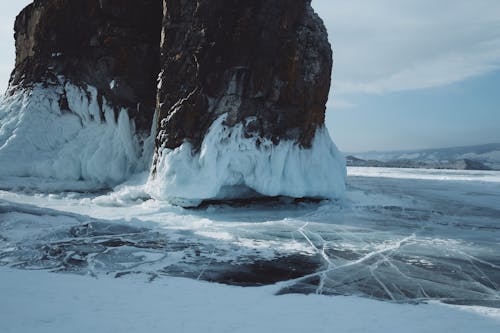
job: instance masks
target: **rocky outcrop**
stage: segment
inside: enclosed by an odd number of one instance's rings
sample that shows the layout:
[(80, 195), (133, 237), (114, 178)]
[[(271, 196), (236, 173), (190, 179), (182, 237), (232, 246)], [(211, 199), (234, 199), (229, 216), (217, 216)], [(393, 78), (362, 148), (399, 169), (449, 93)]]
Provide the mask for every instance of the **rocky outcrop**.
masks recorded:
[(310, 0), (231, 0), (221, 1), (199, 0), (164, 0), (164, 15), (161, 42), (162, 55), (158, 94), (156, 147), (149, 189), (154, 196), (165, 199), (179, 199), (197, 202), (206, 199), (221, 199), (256, 195), (275, 196), (335, 198), (343, 192), (345, 173), (343, 159), (324, 128), (325, 108), (330, 87), (332, 63), (332, 53), (323, 22), (313, 11)]
[(157, 147), (175, 149), (188, 140), (198, 151), (208, 129), (219, 116), (227, 114), (225, 124), (231, 127), (242, 122), (246, 134), (272, 140), (275, 144), (284, 139), (297, 141), (303, 148), (309, 148), (317, 128), (323, 126), (326, 103), (330, 86), (332, 54), (325, 27), (311, 7), (309, 0), (208, 1), (164, 0), (165, 14), (162, 33), (162, 68), (158, 98), (159, 109)]
[[(37, 83), (58, 84), (61, 77), (75, 85), (85, 87), (89, 85), (97, 89), (100, 101), (104, 97), (115, 109), (126, 108), (140, 130), (149, 131), (154, 113), (156, 97), (156, 79), (159, 71), (160, 39), (160, 29), (162, 14), (162, 0), (142, 0), (139, 6), (136, 0), (35, 0), (18, 15), (15, 24), (16, 54), (16, 66), (9, 85), (24, 88)], [(66, 110), (68, 103), (62, 95), (61, 107)]]
[(203, 200), (263, 196), (288, 196), (298, 198), (337, 198), (344, 190), (345, 166), (324, 125), (325, 107), (330, 87), (332, 54), (325, 27), (311, 7), (311, 0), (142, 0), (36, 0), (21, 12), (15, 23), (16, 63), (6, 100), (0, 106), (0, 176), (34, 177), (71, 181), (91, 181), (90, 186), (112, 186), (151, 166), (151, 176), (145, 189), (156, 198), (196, 204)]
[[(132, 174), (149, 168), (153, 144), (148, 144), (156, 103), (157, 76), (159, 71), (162, 0), (36, 0), (20, 13), (15, 21), (16, 67), (12, 74), (8, 91), (0, 106), (0, 186), (6, 187), (11, 177), (22, 177), (22, 186), (52, 189), (77, 190), (108, 188), (124, 181)], [(30, 182), (31, 177), (43, 180)]]

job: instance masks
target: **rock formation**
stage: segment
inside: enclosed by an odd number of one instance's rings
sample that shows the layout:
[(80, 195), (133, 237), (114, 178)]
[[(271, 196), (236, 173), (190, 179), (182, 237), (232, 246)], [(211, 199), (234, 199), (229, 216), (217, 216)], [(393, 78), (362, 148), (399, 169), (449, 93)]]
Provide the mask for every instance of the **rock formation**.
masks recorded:
[[(258, 195), (325, 198), (337, 198), (344, 190), (345, 166), (324, 125), (325, 106), (330, 86), (332, 54), (325, 27), (312, 8), (310, 0), (144, 0), (139, 3), (133, 0), (36, 0), (21, 12), (15, 22), (16, 64), (6, 97), (0, 108), (0, 176), (17, 176), (90, 183), (85, 186), (114, 186), (134, 173), (151, 167), (151, 175), (146, 188), (155, 198), (195, 203), (207, 199), (220, 199)], [(152, 144), (146, 138), (153, 129), (154, 161)]]
[[(332, 63), (332, 54), (326, 30), (321, 20), (313, 11), (310, 0), (208, 1), (164, 0), (165, 15), (163, 20), (161, 69), (158, 96), (158, 130), (152, 180), (161, 179), (154, 182), (153, 190), (159, 197), (210, 198), (220, 196), (228, 187), (241, 186), (264, 195), (275, 195), (332, 197), (341, 192), (344, 174), (341, 158), (324, 129), (325, 106), (328, 96)], [(242, 192), (230, 190), (231, 194), (240, 196)]]
[(179, 147), (185, 140), (190, 141), (195, 149), (199, 148), (206, 132), (216, 118), (223, 114), (228, 114), (225, 124), (232, 127), (251, 117), (256, 118), (244, 126), (245, 133), (270, 139), (276, 144), (282, 139), (295, 140), (305, 148), (309, 148), (317, 128), (324, 124), (325, 105), (328, 97), (332, 64), (332, 54), (325, 27), (317, 15), (313, 13), (309, 0), (201, 1), (165, 0), (166, 11), (162, 34), (162, 59), (161, 86), (158, 93), (160, 134), (158, 145), (171, 149)]
[[(50, 84), (59, 82), (58, 77), (62, 77), (66, 80), (78, 86), (89, 85), (96, 88), (100, 98), (104, 97), (115, 108), (123, 107), (127, 108), (140, 129), (149, 131), (155, 108), (156, 80), (159, 69), (159, 57), (160, 27), (162, 16), (162, 0), (142, 0), (139, 7), (136, 0), (36, 0), (20, 13), (16, 19), (15, 26), (16, 54), (16, 67), (12, 75), (10, 85), (26, 87), (38, 83)], [(63, 108), (67, 102), (64, 97), (61, 101)]]
[(144, 140), (149, 136), (156, 103), (156, 89), (160, 55), (160, 29), (162, 17), (162, 0), (144, 0), (139, 3), (134, 0), (35, 0), (18, 15), (15, 24), (16, 54), (16, 66), (12, 74), (8, 90), (0, 109), (0, 176), (34, 177), (62, 181), (64, 186), (89, 188), (113, 186), (124, 180), (133, 173), (146, 168), (152, 151), (145, 150)]

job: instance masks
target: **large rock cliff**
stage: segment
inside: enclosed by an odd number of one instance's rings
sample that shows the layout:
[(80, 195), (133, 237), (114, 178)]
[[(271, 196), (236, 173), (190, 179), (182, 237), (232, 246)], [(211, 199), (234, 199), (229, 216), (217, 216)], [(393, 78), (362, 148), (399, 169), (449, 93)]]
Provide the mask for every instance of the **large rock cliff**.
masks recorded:
[(218, 1), (200, 0), (196, 1), (176, 0), (164, 0), (165, 14), (162, 33), (162, 71), (160, 76), (161, 84), (158, 95), (159, 118), (158, 123), (160, 129), (157, 146), (173, 149), (178, 147), (187, 140), (193, 144), (194, 149), (199, 149), (206, 132), (216, 118), (227, 113), (225, 124), (231, 127), (252, 117), (243, 127), (248, 136), (254, 134), (277, 143), (282, 139), (293, 139), (305, 148), (309, 148), (317, 128), (324, 124), (325, 105), (328, 97), (332, 64), (332, 54), (325, 27), (311, 7), (310, 0), (262, 0), (248, 1), (236, 0)]
[(344, 170), (341, 157), (324, 128), (325, 106), (330, 88), (332, 53), (323, 22), (312, 9), (310, 0), (234, 0), (216, 1), (164, 0), (164, 15), (161, 43), (162, 53), (156, 124), (158, 129), (152, 172), (152, 192), (163, 198), (201, 199), (260, 194), (271, 196), (284, 195), (295, 197), (334, 197), (343, 191)]
[[(36, 0), (20, 13), (16, 19), (15, 26), (16, 54), (16, 67), (12, 75), (10, 85), (15, 86), (28, 87), (36, 83), (55, 84), (59, 82), (58, 76), (76, 85), (96, 87), (100, 98), (104, 97), (114, 108), (126, 107), (139, 128), (149, 131), (155, 108), (156, 80), (159, 71), (160, 39), (160, 26), (162, 18), (162, 0), (141, 0), (140, 5), (134, 0)], [(67, 102), (63, 98), (60, 103), (64, 106)]]
[[(143, 0), (139, 3), (134, 0), (36, 0), (20, 13), (15, 21), (16, 62), (7, 93), (0, 107), (0, 177), (4, 178), (0, 185), (10, 186), (4, 177), (22, 177), (24, 185), (37, 187), (41, 184), (52, 183), (48, 188), (71, 189), (91, 189), (113, 186), (127, 179), (131, 174), (149, 167), (151, 151), (147, 142), (156, 105), (156, 81), (159, 70), (162, 0)], [(33, 177), (44, 180), (26, 181)]]
[(134, 173), (150, 168), (151, 172), (146, 189), (155, 198), (195, 203), (205, 199), (221, 199), (259, 195), (272, 196), (335, 198), (343, 192), (345, 173), (343, 161), (324, 126), (325, 107), (330, 87), (332, 54), (325, 27), (312, 8), (309, 0), (117, 0), (36, 0), (19, 14), (15, 22), (16, 64), (5, 100), (0, 105), (0, 176), (32, 177), (77, 182), (89, 182), (88, 187), (108, 187), (118, 184)]

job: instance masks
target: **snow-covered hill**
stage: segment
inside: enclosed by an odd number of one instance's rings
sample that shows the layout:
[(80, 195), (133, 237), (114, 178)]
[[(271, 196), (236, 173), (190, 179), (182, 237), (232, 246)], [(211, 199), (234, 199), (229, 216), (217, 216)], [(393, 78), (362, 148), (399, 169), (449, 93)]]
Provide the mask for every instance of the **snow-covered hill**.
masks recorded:
[(430, 164), (451, 163), (462, 160), (470, 160), (479, 162), (495, 170), (500, 170), (500, 143), (489, 144), (470, 146), (420, 150), (395, 151), (381, 152), (376, 151), (360, 153), (350, 153), (345, 155), (351, 155), (364, 160), (375, 160), (383, 162), (396, 161), (410, 161)]

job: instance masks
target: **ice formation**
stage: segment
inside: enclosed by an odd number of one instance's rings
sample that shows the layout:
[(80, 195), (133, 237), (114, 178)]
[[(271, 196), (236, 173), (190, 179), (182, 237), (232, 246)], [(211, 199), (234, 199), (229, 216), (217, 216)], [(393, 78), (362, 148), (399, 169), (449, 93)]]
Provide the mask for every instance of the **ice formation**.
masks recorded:
[(295, 142), (283, 140), (277, 144), (254, 137), (245, 137), (243, 123), (230, 128), (223, 124), (226, 116), (222, 115), (214, 122), (205, 137), (199, 153), (193, 153), (191, 144), (186, 142), (176, 149), (164, 149), (161, 153), (156, 173), (150, 177), (147, 187), (148, 191), (156, 198), (176, 201), (186, 204), (196, 204), (205, 199), (224, 199), (258, 194), (268, 196), (286, 196), (298, 198), (306, 197), (319, 198), (336, 198), (342, 195), (345, 189), (346, 170), (343, 157), (332, 141), (326, 128), (318, 128), (310, 149), (304, 149)]
[[(100, 104), (96, 88), (87, 85), (86, 89), (67, 83), (48, 87), (38, 84), (29, 89), (19, 90), (4, 99), (0, 106), (0, 181), (6, 186), (10, 177), (58, 181), (58, 185), (49, 188), (62, 190), (75, 189), (74, 181), (81, 185), (75, 188), (92, 189), (113, 187), (128, 179), (131, 175), (149, 168), (153, 149), (151, 137), (145, 140), (136, 133), (134, 123), (129, 118), (127, 110), (122, 109), (116, 118), (112, 107), (104, 100)], [(171, 201), (185, 206), (196, 205), (206, 199), (229, 199), (256, 195), (325, 198), (336, 198), (342, 195), (345, 188), (346, 169), (342, 156), (331, 140), (326, 128), (318, 128), (311, 149), (304, 149), (295, 142), (283, 140), (276, 145), (270, 141), (245, 136), (243, 124), (232, 127), (224, 126), (225, 116), (221, 116), (211, 127), (204, 140), (199, 153), (194, 153), (190, 143), (186, 142), (177, 149), (166, 149), (162, 151), (156, 173), (151, 175), (145, 190), (157, 199)], [(67, 109), (60, 105), (61, 95), (67, 99)], [(36, 180), (31, 186), (41, 188)]]
[[(95, 188), (113, 186), (127, 179), (131, 174), (144, 169), (147, 158), (153, 152), (144, 153), (141, 139), (135, 132), (135, 124), (129, 119), (128, 112), (123, 108), (116, 117), (112, 108), (105, 100), (99, 101), (96, 88), (89, 86), (83, 89), (61, 79), (61, 84), (49, 86), (38, 84), (26, 89), (13, 89), (14, 93), (4, 99), (0, 105), (0, 178), (17, 177), (32, 177), (62, 181), (81, 181)], [(67, 106), (62, 106), (60, 102), (63, 95), (67, 101)]]

